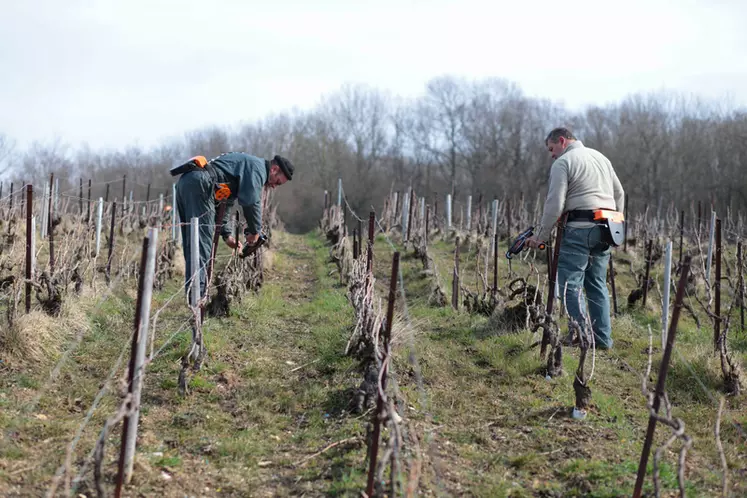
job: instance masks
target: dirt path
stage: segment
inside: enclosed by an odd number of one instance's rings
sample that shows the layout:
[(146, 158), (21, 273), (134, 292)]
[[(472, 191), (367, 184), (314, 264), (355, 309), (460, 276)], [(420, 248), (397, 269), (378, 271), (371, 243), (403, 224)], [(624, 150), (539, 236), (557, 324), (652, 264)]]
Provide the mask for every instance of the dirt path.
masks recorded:
[[(279, 233), (273, 257), (267, 259), (268, 268), (260, 295), (247, 298), (232, 310), (233, 316), (226, 319), (211, 319), (205, 327), (210, 362), (192, 381), (192, 392), (188, 399), (179, 399), (172, 385), (173, 369), (162, 379), (160, 374), (149, 378), (151, 407), (143, 418), (140, 457), (149, 467), (138, 473), (132, 489), (144, 494), (220, 496), (289, 496), (325, 494), (344, 483), (345, 451), (361, 447), (354, 442), (312, 457), (329, 444), (361, 434), (360, 421), (343, 417), (347, 406), (347, 392), (349, 363), (342, 357), (346, 328), (352, 314), (341, 287), (335, 288), (335, 275), (329, 276), (333, 266), (324, 264), (326, 249), (316, 239)], [(358, 468), (362, 454), (354, 456)]]

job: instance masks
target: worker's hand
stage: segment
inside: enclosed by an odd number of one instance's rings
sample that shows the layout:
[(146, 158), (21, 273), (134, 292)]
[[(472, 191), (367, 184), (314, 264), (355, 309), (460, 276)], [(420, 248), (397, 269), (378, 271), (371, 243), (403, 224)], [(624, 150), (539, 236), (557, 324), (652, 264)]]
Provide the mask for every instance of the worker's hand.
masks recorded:
[(525, 243), (529, 248), (535, 249), (539, 247), (544, 244), (545, 244), (545, 242), (540, 240), (534, 236), (533, 236), (529, 238), (528, 238)]
[(240, 252), (242, 250), (242, 246), (241, 242), (236, 240), (233, 236), (229, 236), (225, 241), (227, 246), (232, 249), (236, 249)]
[(259, 234), (248, 234), (250, 235), (246, 235), (246, 244), (250, 246), (254, 245), (258, 242), (259, 238)]

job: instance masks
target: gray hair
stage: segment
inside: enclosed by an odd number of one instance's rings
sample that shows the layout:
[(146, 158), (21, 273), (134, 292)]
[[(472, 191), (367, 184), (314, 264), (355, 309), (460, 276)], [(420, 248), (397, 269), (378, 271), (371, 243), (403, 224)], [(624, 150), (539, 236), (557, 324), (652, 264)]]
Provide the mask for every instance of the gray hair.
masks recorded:
[(564, 138), (568, 140), (576, 140), (576, 138), (568, 128), (563, 127), (559, 127), (552, 130), (548, 135), (545, 141), (546, 146), (550, 142), (557, 143), (560, 137)]

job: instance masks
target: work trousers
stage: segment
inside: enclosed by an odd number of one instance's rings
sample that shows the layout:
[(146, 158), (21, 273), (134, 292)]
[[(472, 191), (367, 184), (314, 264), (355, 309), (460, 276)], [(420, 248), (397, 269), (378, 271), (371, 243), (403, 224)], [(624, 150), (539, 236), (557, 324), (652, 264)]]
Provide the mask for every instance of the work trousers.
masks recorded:
[[(597, 349), (609, 349), (614, 344), (611, 335), (610, 302), (606, 281), (607, 270), (611, 251), (609, 245), (602, 240), (602, 227), (596, 226), (585, 228), (566, 226), (563, 233), (557, 266), (559, 290), (562, 296), (565, 289), (564, 302), (570, 319), (574, 320), (582, 327), (588, 327), (587, 310), (594, 336)], [(586, 294), (585, 299), (582, 293), (584, 289)]]
[(193, 276), (190, 228), (191, 219), (195, 217), (199, 218), (199, 259), (198, 264), (200, 292), (200, 298), (204, 297), (206, 292), (206, 278), (208, 266), (212, 250), (212, 243), (215, 230), (215, 213), (214, 188), (212, 178), (206, 171), (195, 170), (181, 175), (176, 186), (176, 204), (181, 225), (182, 244), (185, 262), (185, 291), (189, 292)]

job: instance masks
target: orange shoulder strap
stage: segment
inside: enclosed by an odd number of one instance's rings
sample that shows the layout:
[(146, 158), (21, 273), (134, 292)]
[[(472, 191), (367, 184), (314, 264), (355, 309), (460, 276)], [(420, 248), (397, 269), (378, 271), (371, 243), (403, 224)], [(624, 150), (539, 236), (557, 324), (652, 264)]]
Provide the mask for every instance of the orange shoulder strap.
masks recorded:
[(203, 156), (196, 156), (192, 158), (191, 157), (190, 161), (193, 161), (198, 167), (203, 168), (206, 166), (207, 162), (206, 158)]

